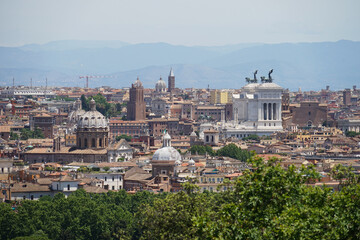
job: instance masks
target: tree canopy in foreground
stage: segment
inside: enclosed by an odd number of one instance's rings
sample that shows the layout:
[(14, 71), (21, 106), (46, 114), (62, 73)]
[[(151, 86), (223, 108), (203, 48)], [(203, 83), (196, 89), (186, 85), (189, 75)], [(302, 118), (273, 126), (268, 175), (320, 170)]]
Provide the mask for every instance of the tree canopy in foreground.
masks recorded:
[[(66, 199), (61, 193), (52, 198), (43, 198), (38, 201), (25, 201), (14, 211), (8, 203), (0, 203), (0, 239), (33, 239), (37, 237), (53, 239), (360, 239), (360, 188), (357, 177), (353, 175), (346, 169), (338, 167), (331, 173), (338, 179), (343, 180), (341, 190), (335, 192), (325, 186), (317, 187), (307, 185), (320, 177), (313, 167), (298, 169), (291, 165), (288, 169), (281, 168), (276, 159), (264, 163), (259, 157), (250, 160), (254, 171), (246, 171), (231, 185), (233, 189), (218, 193), (205, 192), (201, 193), (195, 192), (196, 188), (189, 183), (185, 186), (185, 191), (177, 193), (156, 195), (145, 191), (130, 195), (123, 191), (95, 195), (79, 190)], [(231, 186), (226, 181), (227, 189)]]

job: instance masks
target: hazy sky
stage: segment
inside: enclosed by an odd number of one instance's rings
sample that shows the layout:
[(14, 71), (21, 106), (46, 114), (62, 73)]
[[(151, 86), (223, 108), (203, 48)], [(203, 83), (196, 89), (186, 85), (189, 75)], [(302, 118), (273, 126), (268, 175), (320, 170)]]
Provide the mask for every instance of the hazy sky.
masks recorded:
[(0, 0), (0, 46), (15, 46), (31, 43), (45, 43), (50, 41), (74, 39), (81, 40), (119, 40), (132, 43), (149, 42), (163, 42), (182, 45), (220, 45), (237, 43), (260, 42), (274, 43), (275, 42), (336, 41), (341, 39), (360, 40), (360, 0), (223, 0), (109, 0)]

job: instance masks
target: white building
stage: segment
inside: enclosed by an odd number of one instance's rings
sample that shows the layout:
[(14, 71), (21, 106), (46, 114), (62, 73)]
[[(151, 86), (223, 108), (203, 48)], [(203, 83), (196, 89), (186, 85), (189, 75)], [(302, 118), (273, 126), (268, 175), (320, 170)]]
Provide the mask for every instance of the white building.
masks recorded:
[(80, 180), (72, 178), (72, 177), (65, 175), (67, 176), (63, 176), (57, 179), (53, 179), (51, 184), (50, 187), (50, 188), (54, 193), (61, 192), (67, 196), (74, 192), (78, 189), (78, 185), (80, 181)]
[(119, 190), (123, 189), (123, 174), (121, 173), (90, 173), (83, 175), (87, 178), (102, 180), (102, 184), (104, 185), (96, 185), (99, 187), (103, 188), (107, 190)]
[(17, 98), (27, 96), (54, 96), (55, 94), (52, 90), (43, 88), (6, 88), (0, 92), (0, 97), (3, 98)]
[(241, 89), (240, 94), (233, 94), (233, 121), (225, 122), (225, 116), (222, 116), (222, 123), (217, 127), (220, 131), (222, 137), (227, 138), (231, 137), (242, 138), (254, 134), (259, 136), (270, 135), (275, 132), (283, 130), (282, 126), (281, 111), (281, 101), (283, 88), (273, 82), (269, 73), (269, 79), (261, 78), (261, 83), (257, 83), (257, 79), (251, 80), (247, 79), (249, 83)]
[(133, 157), (133, 150), (131, 146), (129, 145), (125, 139), (121, 139), (120, 141), (113, 144), (108, 148), (108, 153), (107, 151), (108, 158), (108, 162), (128, 161), (132, 159)]

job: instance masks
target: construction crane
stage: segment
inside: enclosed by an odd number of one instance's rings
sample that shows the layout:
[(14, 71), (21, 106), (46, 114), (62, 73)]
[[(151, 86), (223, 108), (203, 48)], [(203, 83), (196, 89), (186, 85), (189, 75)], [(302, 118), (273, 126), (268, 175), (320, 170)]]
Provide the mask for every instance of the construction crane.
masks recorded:
[(89, 78), (116, 78), (116, 76), (101, 76), (91, 75), (88, 75), (84, 76), (79, 76), (79, 79), (85, 78), (86, 80), (86, 88), (90, 87), (89, 86), (88, 84)]

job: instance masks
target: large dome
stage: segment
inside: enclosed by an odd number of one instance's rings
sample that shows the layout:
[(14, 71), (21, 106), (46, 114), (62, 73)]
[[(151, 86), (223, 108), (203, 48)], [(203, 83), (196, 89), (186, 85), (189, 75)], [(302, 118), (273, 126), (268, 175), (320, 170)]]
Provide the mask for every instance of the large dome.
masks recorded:
[(181, 161), (181, 156), (180, 154), (175, 148), (171, 147), (162, 147), (155, 152), (152, 158), (152, 161)]
[(96, 109), (95, 105), (95, 101), (92, 99), (90, 102), (90, 104), (91, 110), (82, 115), (78, 121), (77, 126), (81, 128), (104, 128), (108, 127), (108, 122), (106, 118), (99, 112)]

